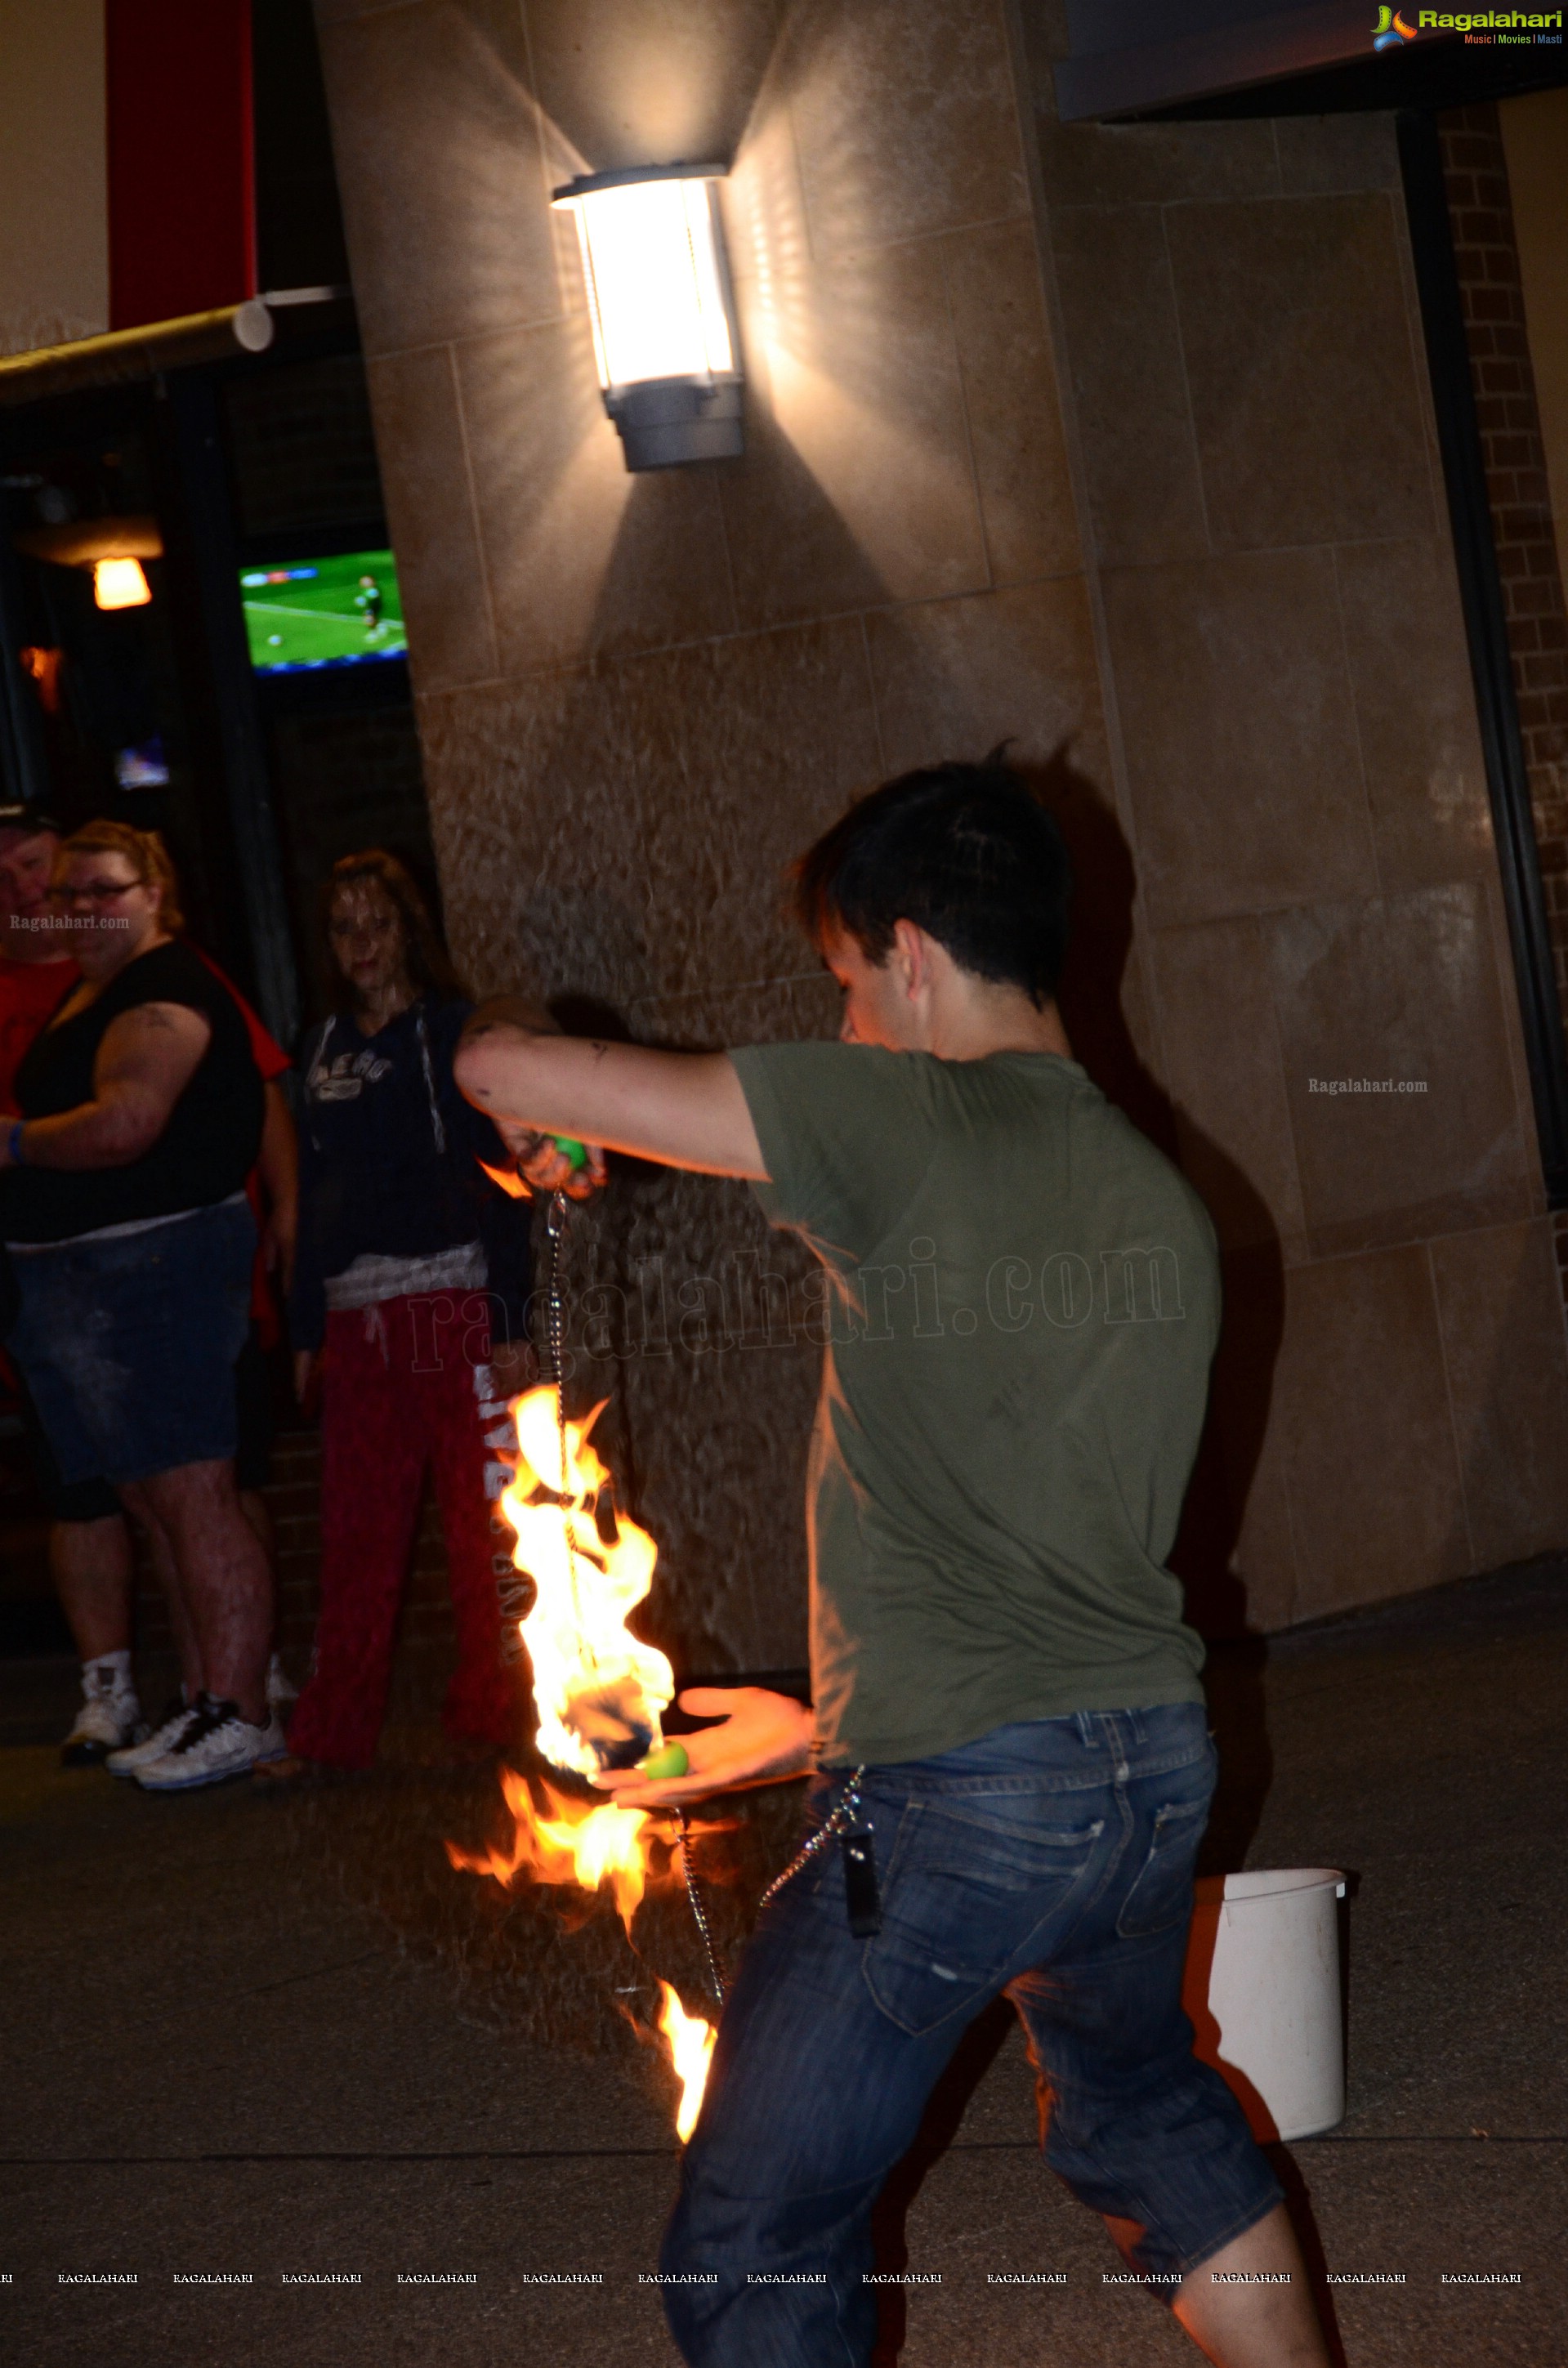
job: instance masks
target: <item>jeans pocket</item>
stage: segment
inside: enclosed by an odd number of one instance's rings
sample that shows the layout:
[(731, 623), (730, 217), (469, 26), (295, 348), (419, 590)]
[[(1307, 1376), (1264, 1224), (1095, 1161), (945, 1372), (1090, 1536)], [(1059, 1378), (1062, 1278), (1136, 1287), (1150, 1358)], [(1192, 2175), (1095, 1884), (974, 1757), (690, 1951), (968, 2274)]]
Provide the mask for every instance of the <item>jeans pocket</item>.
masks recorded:
[(1210, 1799), (1207, 1789), (1201, 1800), (1172, 1802), (1158, 1807), (1148, 1851), (1129, 1889), (1116, 1921), (1116, 1932), (1123, 1939), (1153, 1937), (1191, 1916), (1193, 1869), (1207, 1821)]
[(877, 2007), (897, 2026), (913, 2036), (928, 2032), (951, 2017), (971, 2014), (1001, 1983), (1032, 1935), (1067, 1906), (1090, 1872), (1105, 1820), (1067, 1827), (1012, 1818), (985, 1821), (922, 1802), (905, 1808), (882, 1887), (882, 1930), (863, 1952), (862, 1974)]

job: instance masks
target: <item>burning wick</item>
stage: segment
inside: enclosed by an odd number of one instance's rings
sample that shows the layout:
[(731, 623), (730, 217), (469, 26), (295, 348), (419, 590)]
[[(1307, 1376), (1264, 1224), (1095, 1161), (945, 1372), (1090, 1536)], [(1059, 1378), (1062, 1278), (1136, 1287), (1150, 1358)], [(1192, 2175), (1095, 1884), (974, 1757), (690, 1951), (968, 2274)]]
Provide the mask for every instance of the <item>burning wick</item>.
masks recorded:
[(602, 1405), (582, 1422), (560, 1421), (555, 1385), (545, 1383), (516, 1401), (513, 1411), (520, 1452), (514, 1478), (500, 1504), (516, 1534), (513, 1564), (535, 1580), (536, 1600), (519, 1627), (532, 1667), (540, 1752), (556, 1766), (585, 1775), (635, 1764), (664, 1748), (660, 1721), (674, 1694), (674, 1673), (666, 1656), (630, 1634), (624, 1622), (649, 1592), (658, 1551), (651, 1536), (615, 1508), (608, 1473), (588, 1441)]

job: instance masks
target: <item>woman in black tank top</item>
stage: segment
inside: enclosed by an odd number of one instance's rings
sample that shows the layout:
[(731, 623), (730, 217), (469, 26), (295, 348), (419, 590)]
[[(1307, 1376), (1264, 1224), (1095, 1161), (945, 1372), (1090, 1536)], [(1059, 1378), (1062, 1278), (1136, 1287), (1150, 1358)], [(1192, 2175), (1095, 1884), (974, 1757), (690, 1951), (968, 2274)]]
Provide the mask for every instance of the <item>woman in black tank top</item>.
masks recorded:
[(111, 823), (92, 825), (61, 845), (52, 887), (82, 977), (19, 1066), (15, 1091), (21, 1117), (0, 1129), (0, 1227), (17, 1278), (19, 1312), (6, 1344), (26, 1375), (65, 1484), (102, 1474), (142, 1525), (166, 1541), (199, 1643), (208, 1688), (170, 1748), (133, 1770), (144, 1790), (183, 1790), (242, 1773), (284, 1748), (264, 1697), (271, 1615), (269, 1571), (235, 1492), (233, 1361), (246, 1333), (255, 1226), (243, 1188), (260, 1140), (265, 1095), (237, 1006), (194, 953), (173, 940), (180, 921), (174, 872), (156, 837)]

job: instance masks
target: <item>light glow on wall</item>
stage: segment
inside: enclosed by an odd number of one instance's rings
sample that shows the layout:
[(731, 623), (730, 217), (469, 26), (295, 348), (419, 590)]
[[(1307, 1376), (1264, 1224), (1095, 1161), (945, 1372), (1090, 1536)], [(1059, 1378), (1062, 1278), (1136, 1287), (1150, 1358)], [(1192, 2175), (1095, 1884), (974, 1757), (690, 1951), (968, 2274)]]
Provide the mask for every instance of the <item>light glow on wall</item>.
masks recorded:
[(724, 263), (715, 187), (724, 168), (676, 166), (581, 177), (554, 193), (554, 206), (574, 214), (580, 247), (600, 384), (608, 410), (621, 433), (629, 471), (738, 455), (743, 449), (736, 337)]
[(110, 557), (98, 559), (93, 566), (95, 602), (100, 609), (120, 609), (146, 604), (152, 600), (152, 593), (140, 560), (134, 557)]

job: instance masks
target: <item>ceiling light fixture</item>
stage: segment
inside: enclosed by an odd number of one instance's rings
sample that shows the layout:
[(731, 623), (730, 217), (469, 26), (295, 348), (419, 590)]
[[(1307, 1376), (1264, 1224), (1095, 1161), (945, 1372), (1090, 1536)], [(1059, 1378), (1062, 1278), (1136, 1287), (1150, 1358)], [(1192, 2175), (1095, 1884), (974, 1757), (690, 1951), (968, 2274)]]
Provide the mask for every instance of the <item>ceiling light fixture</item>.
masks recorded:
[(716, 186), (727, 168), (707, 165), (643, 168), (581, 176), (553, 192), (554, 207), (573, 212), (577, 227), (603, 401), (622, 438), (626, 466), (631, 472), (735, 457), (744, 452), (741, 371), (733, 308), (726, 270)]
[(121, 609), (150, 603), (153, 596), (140, 559), (127, 556), (101, 558), (93, 564), (94, 593), (97, 607), (104, 610)]

